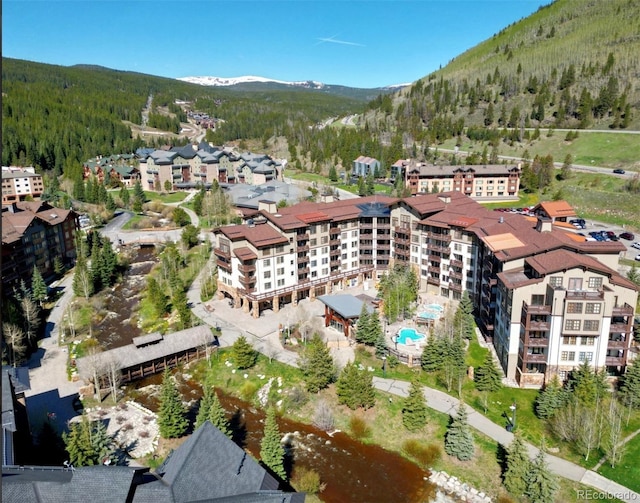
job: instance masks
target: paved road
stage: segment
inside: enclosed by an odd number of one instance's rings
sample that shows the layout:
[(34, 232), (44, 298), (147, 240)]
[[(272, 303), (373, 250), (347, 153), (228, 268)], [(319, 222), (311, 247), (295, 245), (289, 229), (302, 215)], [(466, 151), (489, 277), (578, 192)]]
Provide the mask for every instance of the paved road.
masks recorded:
[[(603, 477), (599, 474), (563, 459), (547, 454), (546, 458), (549, 468), (557, 475), (592, 487), (607, 494), (615, 494), (617, 498), (623, 501), (636, 502), (640, 501), (640, 495), (617, 483)], [(513, 434), (509, 432), (503, 427), (494, 423), (478, 412), (465, 404), (468, 414), (469, 424), (476, 429), (489, 437), (505, 446), (510, 444), (513, 438)], [(455, 415), (459, 406), (459, 400), (440, 391), (424, 386), (424, 395), (429, 407), (440, 412), (451, 415)], [(373, 382), (375, 387), (380, 390), (404, 397), (408, 396), (410, 382), (374, 377)], [(531, 458), (535, 457), (540, 450), (530, 444), (526, 444)]]

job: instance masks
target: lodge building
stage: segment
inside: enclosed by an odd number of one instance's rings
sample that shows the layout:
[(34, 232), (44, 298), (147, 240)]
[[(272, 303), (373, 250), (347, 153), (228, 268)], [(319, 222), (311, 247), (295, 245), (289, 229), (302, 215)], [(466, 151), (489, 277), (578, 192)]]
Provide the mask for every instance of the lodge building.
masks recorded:
[(479, 327), (486, 340), (492, 342), (508, 378), (522, 386), (541, 386), (553, 373), (562, 376), (586, 359), (598, 368), (606, 367), (610, 375), (620, 375), (633, 357), (631, 344), (634, 312), (639, 289), (615, 270), (623, 245), (618, 242), (592, 242), (542, 216), (536, 217), (489, 211), (459, 190), (398, 199), (378, 196), (320, 203), (306, 202), (280, 209), (275, 215), (263, 210), (247, 224), (226, 226), (215, 229), (215, 253), (218, 270), (218, 295), (230, 298), (235, 306), (257, 317), (266, 307), (278, 312), (280, 305), (335, 292), (380, 276), (395, 264), (411, 265), (419, 277), (421, 291), (429, 291), (456, 300), (467, 290), (475, 306)]

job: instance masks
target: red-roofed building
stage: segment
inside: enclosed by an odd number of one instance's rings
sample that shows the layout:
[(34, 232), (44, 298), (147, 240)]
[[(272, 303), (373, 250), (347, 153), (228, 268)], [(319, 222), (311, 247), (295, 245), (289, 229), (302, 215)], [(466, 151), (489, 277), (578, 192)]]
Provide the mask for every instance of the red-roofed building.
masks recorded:
[(583, 360), (591, 360), (596, 368), (605, 368), (610, 375), (621, 375), (631, 357), (632, 321), (639, 290), (615, 270), (623, 245), (618, 242), (588, 242), (544, 216), (533, 219), (522, 215), (490, 211), (458, 190), (401, 199), (378, 196), (323, 203), (306, 202), (281, 209), (277, 215), (262, 210), (252, 225), (225, 226), (214, 231), (219, 272), (219, 294), (233, 298), (235, 305), (257, 317), (264, 308), (278, 309), (281, 304), (335, 292), (368, 279), (378, 278), (395, 263), (412, 267), (420, 280), (419, 289), (457, 301), (466, 290), (474, 303), (478, 324), (485, 339), (492, 343), (508, 380), (521, 386), (541, 386), (553, 375), (565, 376)]

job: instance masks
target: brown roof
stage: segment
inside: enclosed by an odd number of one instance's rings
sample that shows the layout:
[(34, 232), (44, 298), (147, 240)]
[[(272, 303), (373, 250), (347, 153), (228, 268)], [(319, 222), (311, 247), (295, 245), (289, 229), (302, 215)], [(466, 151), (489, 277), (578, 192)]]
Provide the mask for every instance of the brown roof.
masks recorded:
[(251, 260), (257, 259), (257, 256), (250, 248), (246, 247), (240, 247), (234, 250), (234, 254), (242, 261)]
[(574, 209), (566, 201), (560, 200), (562, 201), (548, 201), (539, 203), (534, 209), (534, 211), (540, 208), (550, 217), (564, 217), (575, 216), (577, 215)]
[(331, 219), (328, 215), (322, 212), (314, 212), (310, 213), (300, 214), (296, 217), (300, 220), (306, 223), (311, 223), (325, 221)]
[(283, 236), (269, 224), (264, 223), (252, 226), (246, 225), (236, 225), (221, 227), (218, 230), (232, 241), (245, 240), (249, 241), (254, 247), (259, 248), (265, 247), (278, 244), (284, 244), (289, 242), (287, 238)]

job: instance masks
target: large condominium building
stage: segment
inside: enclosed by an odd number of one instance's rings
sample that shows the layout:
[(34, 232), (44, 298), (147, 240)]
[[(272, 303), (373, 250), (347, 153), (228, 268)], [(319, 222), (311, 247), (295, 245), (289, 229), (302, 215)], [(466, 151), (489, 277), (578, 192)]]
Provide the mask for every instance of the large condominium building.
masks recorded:
[(215, 181), (219, 183), (244, 183), (258, 185), (272, 181), (282, 179), (283, 164), (272, 159), (264, 154), (245, 153), (238, 155), (230, 150), (212, 146), (204, 141), (196, 147), (190, 144), (183, 147), (175, 147), (169, 150), (153, 150), (141, 149), (138, 153), (143, 186), (146, 190), (164, 190), (168, 183), (172, 189), (179, 188), (191, 188), (201, 184), (206, 186), (211, 184)]
[(264, 307), (278, 310), (281, 304), (326, 294), (380, 275), (393, 264), (409, 264), (418, 274), (421, 289), (457, 300), (466, 289), (472, 298), (484, 338), (493, 343), (508, 378), (523, 386), (541, 386), (553, 373), (561, 376), (585, 359), (615, 376), (623, 372), (630, 358), (633, 313), (638, 293), (636, 287), (614, 270), (624, 245), (616, 242), (591, 242), (565, 228), (554, 227), (550, 219), (489, 211), (459, 191), (397, 199), (379, 196), (326, 203), (303, 203), (283, 209), (276, 215), (262, 210), (252, 224), (222, 227), (215, 230), (219, 293), (233, 299), (236, 307), (243, 307), (257, 318)]
[(402, 176), (405, 182), (406, 187), (410, 188), (412, 194), (456, 191), (475, 199), (499, 200), (504, 199), (513, 199), (518, 197), (520, 170), (518, 166), (512, 165), (467, 165), (460, 166), (450, 165), (444, 166), (410, 160), (398, 160), (391, 168), (392, 178)]
[(42, 176), (36, 173), (34, 167), (12, 167), (2, 166), (2, 205), (19, 201), (23, 201), (28, 197), (36, 198), (40, 197), (43, 192), (44, 188)]
[(54, 274), (54, 260), (58, 256), (66, 266), (72, 266), (75, 260), (75, 232), (77, 228), (77, 215), (72, 211), (54, 207), (44, 202), (18, 202), (2, 207), (2, 286), (9, 291), (23, 280), (29, 286), (35, 266), (45, 278)]

